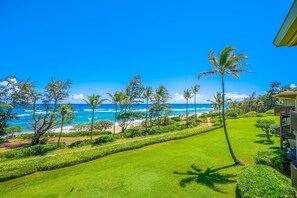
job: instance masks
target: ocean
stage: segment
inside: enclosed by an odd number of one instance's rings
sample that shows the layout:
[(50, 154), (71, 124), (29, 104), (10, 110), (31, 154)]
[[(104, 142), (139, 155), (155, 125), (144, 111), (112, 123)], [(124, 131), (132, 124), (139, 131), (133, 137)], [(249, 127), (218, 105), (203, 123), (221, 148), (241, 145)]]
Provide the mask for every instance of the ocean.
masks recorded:
[[(19, 106), (14, 109), (14, 112), (18, 114), (19, 119), (9, 121), (9, 126), (17, 125), (22, 127), (24, 132), (32, 131), (32, 128), (30, 128), (30, 124), (32, 120), (32, 108), (21, 106)], [(74, 113), (76, 114), (76, 118), (72, 121), (71, 125), (82, 123), (86, 123), (90, 122), (91, 118), (91, 113), (92, 111), (89, 105), (85, 104), (73, 104), (74, 108)], [(95, 121), (102, 120), (107, 120), (112, 121), (114, 120), (115, 106), (112, 104), (102, 104), (99, 108), (95, 110), (95, 114), (94, 119)], [(172, 108), (173, 112), (172, 116), (175, 116), (183, 114), (186, 112), (186, 104), (169, 104)], [(200, 113), (208, 112), (214, 110), (210, 104), (197, 104), (197, 113), (202, 114)], [(142, 104), (134, 108), (135, 111), (145, 112), (146, 104)], [(190, 114), (194, 114), (195, 112), (194, 104), (189, 104), (188, 108)], [(38, 113), (43, 113), (42, 105), (38, 105)]]

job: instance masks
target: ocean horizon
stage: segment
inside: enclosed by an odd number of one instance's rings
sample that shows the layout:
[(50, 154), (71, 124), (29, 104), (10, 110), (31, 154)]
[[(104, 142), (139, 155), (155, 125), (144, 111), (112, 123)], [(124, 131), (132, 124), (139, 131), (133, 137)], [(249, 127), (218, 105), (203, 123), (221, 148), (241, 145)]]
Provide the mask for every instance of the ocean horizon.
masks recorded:
[[(8, 122), (9, 126), (22, 126), (23, 132), (27, 132), (32, 131), (30, 124), (32, 121), (32, 115), (33, 111), (31, 107), (17, 106), (13, 111), (18, 115), (19, 119), (15, 119)], [(92, 110), (88, 104), (70, 104), (74, 106), (74, 111), (76, 118), (68, 125), (72, 125), (84, 123), (90, 123)], [(99, 108), (95, 109), (94, 117), (94, 121), (105, 120), (114, 121), (115, 108), (114, 104), (102, 104)], [(186, 111), (186, 104), (169, 104), (172, 108), (173, 111), (172, 116), (176, 116), (184, 114)], [(214, 110), (210, 104), (197, 104), (197, 113), (200, 114)], [(140, 104), (133, 109), (134, 111), (145, 112), (146, 108), (146, 104)], [(195, 104), (188, 104), (188, 110), (190, 114), (195, 114)], [(37, 114), (42, 114), (44, 111), (43, 105), (39, 103), (37, 110)]]

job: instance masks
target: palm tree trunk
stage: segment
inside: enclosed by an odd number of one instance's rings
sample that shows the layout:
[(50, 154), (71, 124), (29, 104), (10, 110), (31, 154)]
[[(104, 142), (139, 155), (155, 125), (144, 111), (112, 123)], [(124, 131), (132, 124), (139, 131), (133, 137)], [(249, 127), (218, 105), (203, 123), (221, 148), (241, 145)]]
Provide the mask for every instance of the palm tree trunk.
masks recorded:
[(114, 123), (113, 134), (113, 138), (115, 134), (116, 121), (117, 119), (117, 108), (118, 108), (116, 104), (116, 110), (114, 119)]
[(159, 105), (160, 101), (158, 101), (158, 129), (160, 129), (160, 103)]
[(92, 115), (91, 126), (90, 138), (92, 141), (93, 129), (94, 115), (94, 113), (95, 109), (93, 107)]
[(225, 92), (224, 79), (224, 75), (221, 75), (222, 83), (222, 111), (223, 125), (224, 131), (228, 146), (229, 150), (230, 153), (233, 160), (236, 166), (237, 165), (245, 165), (237, 159), (233, 151), (230, 140), (229, 139), (229, 138), (226, 125), (225, 114)]
[(188, 127), (188, 99), (186, 99), (186, 124)]
[(61, 146), (60, 145), (61, 133), (62, 135), (64, 121), (64, 117), (63, 115), (61, 125), (61, 129), (59, 134), (57, 147)]
[(195, 112), (195, 121), (197, 125), (197, 117), (196, 104), (196, 92), (194, 96)]
[(147, 97), (146, 110), (146, 132), (148, 129), (148, 99)]
[(218, 112), (219, 110), (218, 114), (219, 112), (219, 119), (221, 125), (222, 123), (221, 112), (220, 108), (221, 108), (220, 106)]
[(268, 142), (270, 142), (269, 129), (267, 129), (265, 130), (266, 134), (266, 135)]

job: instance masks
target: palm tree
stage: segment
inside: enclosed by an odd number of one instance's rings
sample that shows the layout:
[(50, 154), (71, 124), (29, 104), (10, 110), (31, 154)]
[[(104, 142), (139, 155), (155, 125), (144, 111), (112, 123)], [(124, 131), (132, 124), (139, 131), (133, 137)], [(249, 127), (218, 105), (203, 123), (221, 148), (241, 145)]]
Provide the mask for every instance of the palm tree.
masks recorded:
[(110, 98), (109, 101), (115, 105), (115, 112), (114, 123), (113, 132), (113, 136), (115, 135), (116, 121), (117, 121), (118, 109), (119, 104), (123, 101), (125, 93), (118, 91), (117, 90), (114, 94), (108, 93), (106, 94), (108, 94)]
[(188, 127), (188, 101), (192, 96), (192, 94), (190, 90), (188, 89), (186, 90), (184, 90), (184, 94), (183, 95), (186, 100), (186, 124)]
[(164, 109), (165, 107), (161, 105), (167, 102), (167, 101), (170, 97), (170, 96), (167, 89), (163, 86), (161, 86), (157, 88), (155, 93), (155, 97), (157, 109), (158, 128), (159, 130), (160, 128), (160, 119), (161, 113)]
[(214, 50), (211, 50), (209, 54), (208, 59), (210, 63), (214, 68), (213, 70), (204, 72), (198, 74), (198, 79), (199, 79), (204, 76), (214, 75), (219, 74), (221, 78), (222, 94), (222, 110), (223, 124), (225, 136), (227, 141), (229, 150), (235, 164), (236, 165), (245, 165), (237, 159), (233, 151), (229, 138), (226, 125), (225, 116), (225, 77), (226, 75), (230, 76), (234, 76), (238, 79), (240, 77), (240, 73), (248, 72), (249, 73), (250, 71), (241, 69), (239, 68), (243, 66), (247, 66), (246, 62), (245, 64), (240, 62), (248, 58), (245, 54), (240, 54), (236, 55), (234, 54), (235, 48), (231, 46), (228, 46), (223, 49), (219, 57), (217, 58), (214, 54)]
[(222, 94), (221, 92), (217, 92), (215, 96), (214, 94), (214, 100), (209, 100), (207, 101), (211, 102), (212, 105), (215, 110), (218, 110), (220, 123), (222, 123), (221, 115), (222, 101)]
[(194, 99), (195, 113), (195, 121), (197, 124), (197, 107), (196, 109), (197, 101), (196, 101), (198, 90), (199, 92), (200, 86), (199, 85), (195, 85), (192, 89), (194, 95)]
[(101, 99), (101, 97), (102, 96), (98, 95), (93, 94), (92, 96), (88, 96), (86, 100), (85, 98), (84, 101), (92, 108), (92, 112), (91, 127), (90, 138), (92, 141), (93, 129), (94, 119), (94, 115), (95, 109), (101, 105), (105, 100), (106, 102), (106, 99)]
[(75, 114), (73, 112), (73, 106), (72, 106), (68, 104), (64, 104), (60, 106), (61, 123), (61, 127), (58, 139), (58, 143), (57, 146), (58, 148), (60, 144), (60, 140), (63, 129), (64, 124), (71, 121), (71, 120), (75, 118)]
[(145, 90), (144, 94), (143, 95), (143, 96), (146, 100), (146, 111), (145, 115), (146, 121), (146, 132), (148, 129), (148, 105), (149, 99), (150, 101), (153, 95), (153, 91), (151, 87), (147, 87)]

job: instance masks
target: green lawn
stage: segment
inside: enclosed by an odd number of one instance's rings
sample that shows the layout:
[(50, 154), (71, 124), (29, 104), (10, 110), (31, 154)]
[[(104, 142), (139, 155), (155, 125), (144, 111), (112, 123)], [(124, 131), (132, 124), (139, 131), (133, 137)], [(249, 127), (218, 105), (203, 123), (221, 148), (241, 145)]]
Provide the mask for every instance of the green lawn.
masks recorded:
[[(66, 168), (50, 171), (41, 172), (4, 182), (0, 183), (0, 193), (1, 197), (63, 197), (67, 196), (80, 197), (174, 197), (235, 197), (236, 179), (236, 175), (242, 167), (236, 167), (232, 166), (232, 160), (229, 154), (222, 128), (208, 133), (184, 139), (172, 141), (145, 147), (140, 149), (118, 153), (90, 162)], [(279, 145), (278, 139), (273, 137), (274, 144), (264, 144), (260, 142), (266, 138), (257, 135), (263, 132), (253, 126), (258, 118), (243, 118), (235, 120), (229, 120), (228, 125), (230, 136), (235, 152), (240, 160), (248, 164), (253, 163), (253, 158), (257, 151)], [(190, 167), (194, 165), (202, 170), (199, 172)], [(177, 174), (174, 172), (185, 173), (191, 171), (188, 175)], [(273, 117), (276, 121), (278, 117)]]

